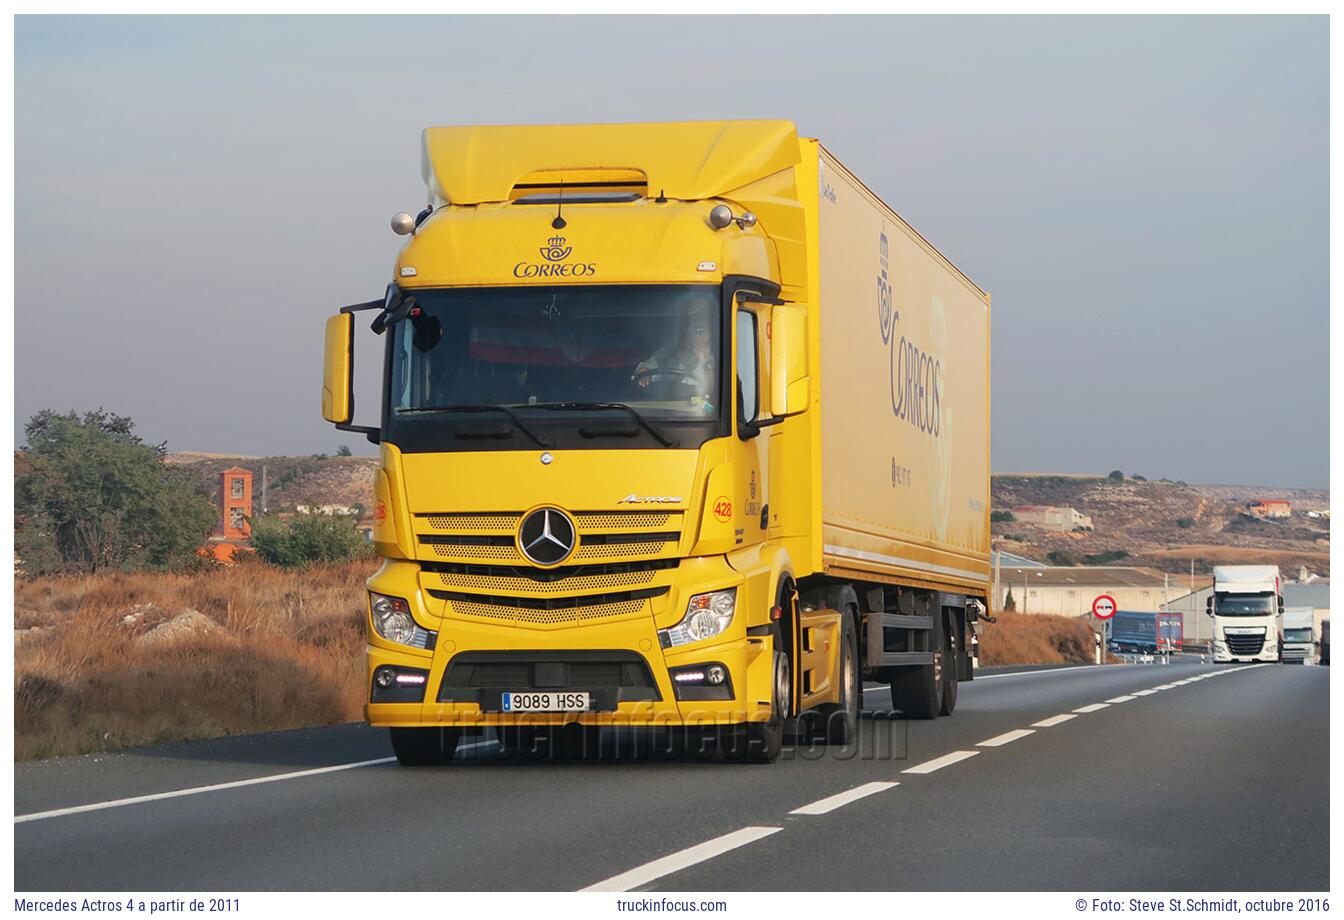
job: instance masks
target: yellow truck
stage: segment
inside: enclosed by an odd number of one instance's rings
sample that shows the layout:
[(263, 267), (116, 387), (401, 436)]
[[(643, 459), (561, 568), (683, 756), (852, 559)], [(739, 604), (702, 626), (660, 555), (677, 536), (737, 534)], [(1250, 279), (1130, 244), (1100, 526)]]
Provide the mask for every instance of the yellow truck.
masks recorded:
[[(969, 645), (989, 592), (989, 297), (824, 148), (785, 120), (612, 125), (431, 127), (422, 134), (427, 208), (394, 216), (392, 229), (407, 236), (383, 298), (346, 307), (326, 321), (323, 417), (380, 445), (373, 540), (384, 564), (368, 582), (367, 721), (388, 728), (399, 761), (415, 765), (450, 762), (460, 739), (489, 727), (507, 747), (546, 744), (558, 734), (587, 741), (607, 725), (718, 735), (726, 751), (751, 761), (774, 761), (788, 732), (853, 743), (864, 679), (890, 683), (892, 706), (911, 719), (952, 713), (959, 681), (972, 679)], [(353, 425), (352, 375), (356, 316), (385, 339), (381, 416), (377, 426)]]

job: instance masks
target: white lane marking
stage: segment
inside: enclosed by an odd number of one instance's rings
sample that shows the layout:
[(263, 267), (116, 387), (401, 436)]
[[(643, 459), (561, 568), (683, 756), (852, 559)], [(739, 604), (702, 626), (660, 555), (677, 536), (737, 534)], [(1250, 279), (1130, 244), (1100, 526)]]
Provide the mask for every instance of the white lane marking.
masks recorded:
[(1119, 667), (1114, 665), (1089, 665), (1069, 667), (1054, 668), (998, 674), (979, 675), (975, 676), (973, 681), (1019, 677), (1052, 675), (1073, 673), (1100, 668)]
[(1074, 709), (1073, 712), (1079, 714), (1087, 714), (1099, 711), (1102, 709), (1110, 707), (1108, 703), (1095, 703)]
[(1134, 696), (1138, 697), (1142, 697), (1146, 696), (1151, 695), (1157, 692), (1156, 690), (1150, 689), (1141, 690), (1135, 691)]
[(1171, 689), (1174, 687), (1174, 684), (1168, 683), (1167, 684), (1159, 685), (1152, 688), (1155, 691), (1163, 691)]
[(978, 743), (977, 747), (999, 747), (1028, 736), (1035, 733), (1033, 729), (1016, 729)]
[(1136, 698), (1134, 695), (1124, 695), (1108, 699), (1106, 702), (1110, 704), (1116, 704), (1131, 701)]
[(825, 798), (793, 810), (789, 814), (800, 815), (820, 815), (828, 813), (852, 802), (899, 785), (897, 782), (870, 782), (846, 791)]
[(580, 891), (628, 891), (667, 875), (697, 864), (780, 831), (782, 827), (745, 827), (732, 832), (660, 858), (582, 889)]
[(1031, 724), (1035, 728), (1045, 728), (1052, 727), (1076, 718), (1077, 716), (1071, 713), (1067, 713), (1051, 717)]
[[(125, 806), (287, 780), (295, 779), (396, 762), (395, 756), (286, 773), (144, 795), (16, 816), (14, 820), (16, 824)], [(465, 750), (496, 744), (494, 739), (460, 746), (458, 750)]]
[(906, 774), (928, 774), (978, 755), (980, 751), (956, 751), (908, 769), (901, 771)]

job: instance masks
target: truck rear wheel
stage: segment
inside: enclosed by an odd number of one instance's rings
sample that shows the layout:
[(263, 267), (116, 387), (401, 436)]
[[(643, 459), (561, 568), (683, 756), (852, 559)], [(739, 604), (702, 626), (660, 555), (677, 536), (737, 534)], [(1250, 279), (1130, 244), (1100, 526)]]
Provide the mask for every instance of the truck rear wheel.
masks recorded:
[(938, 716), (944, 702), (944, 684), (947, 674), (946, 643), (941, 615), (934, 615), (928, 643), (934, 652), (933, 661), (930, 665), (903, 668), (895, 672), (890, 686), (893, 707), (900, 710), (907, 719), (932, 719)]
[(390, 737), (395, 756), (402, 766), (429, 766), (444, 765), (452, 762), (462, 732), (458, 729), (436, 728), (390, 728)]
[(944, 646), (943, 687), (942, 702), (938, 714), (944, 716), (950, 716), (955, 709), (957, 703), (959, 682), (958, 677), (958, 658), (957, 631), (953, 629), (948, 631)]
[(852, 743), (857, 737), (859, 712), (861, 708), (862, 694), (859, 663), (853, 613), (847, 610), (841, 624), (839, 649), (838, 678), (841, 684), (840, 702), (819, 707), (818, 715), (821, 720), (825, 738), (828, 744), (845, 745)]

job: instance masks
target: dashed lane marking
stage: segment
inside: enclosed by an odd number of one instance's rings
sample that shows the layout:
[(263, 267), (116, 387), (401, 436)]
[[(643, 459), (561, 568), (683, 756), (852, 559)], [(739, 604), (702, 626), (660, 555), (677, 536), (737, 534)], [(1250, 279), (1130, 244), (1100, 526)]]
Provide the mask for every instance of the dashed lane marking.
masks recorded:
[(779, 827), (748, 826), (665, 856), (584, 888), (580, 891), (599, 891), (616, 892), (629, 891), (639, 886), (648, 884), (662, 877), (703, 862), (783, 830)]
[(1035, 728), (1046, 728), (1053, 727), (1067, 721), (1077, 718), (1076, 714), (1070, 713), (1065, 713), (1048, 718), (1031, 724)]
[(905, 774), (928, 774), (978, 755), (980, 751), (957, 751), (901, 771)]
[(999, 735), (978, 743), (977, 747), (999, 747), (1028, 736), (1035, 733), (1033, 729), (1017, 729)]
[(847, 804), (900, 785), (896, 782), (870, 782), (825, 798), (793, 810), (789, 814), (800, 815), (820, 815), (829, 813)]

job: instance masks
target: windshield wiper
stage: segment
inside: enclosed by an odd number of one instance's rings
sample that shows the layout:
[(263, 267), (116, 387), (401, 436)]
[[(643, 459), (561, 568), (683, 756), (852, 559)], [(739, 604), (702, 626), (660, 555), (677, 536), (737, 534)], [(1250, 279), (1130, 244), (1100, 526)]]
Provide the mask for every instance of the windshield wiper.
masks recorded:
[(548, 448), (554, 445), (541, 437), (526, 425), (522, 421), (509, 407), (497, 404), (483, 404), (481, 405), (459, 405), (416, 407), (396, 410), (398, 414), (418, 414), (460, 412), (498, 412), (507, 416), (516, 427), (540, 446)]
[(627, 404), (619, 402), (551, 402), (545, 403), (528, 404), (524, 407), (547, 410), (591, 410), (614, 409), (626, 412), (646, 431), (665, 447), (674, 448), (679, 447), (679, 441), (669, 438), (655, 427), (639, 412)]

